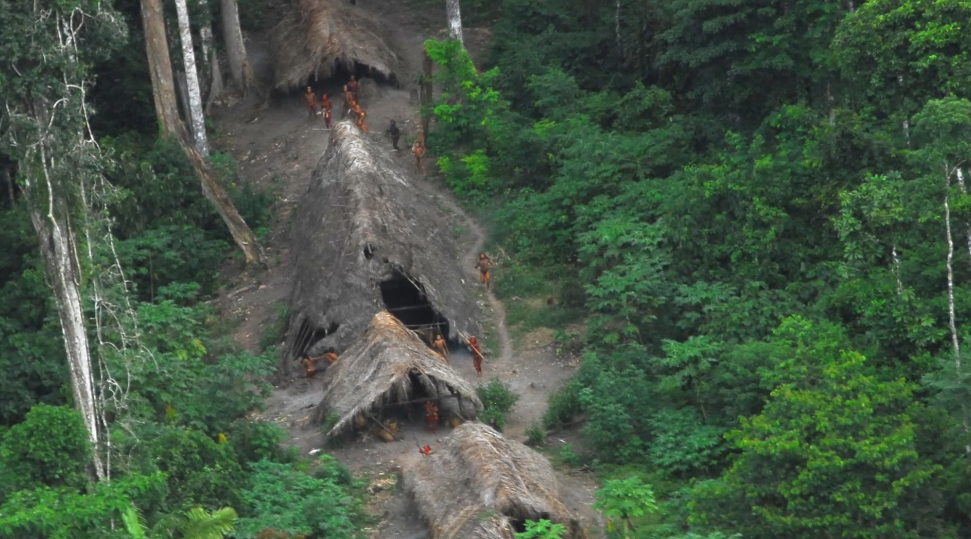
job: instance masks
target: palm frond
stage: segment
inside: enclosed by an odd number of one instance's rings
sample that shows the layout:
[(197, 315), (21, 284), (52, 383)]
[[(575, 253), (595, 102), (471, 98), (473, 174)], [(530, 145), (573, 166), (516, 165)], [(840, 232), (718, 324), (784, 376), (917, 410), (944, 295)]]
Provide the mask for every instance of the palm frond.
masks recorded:
[(210, 514), (198, 505), (186, 512), (184, 521), (181, 530), (183, 539), (222, 539), (227, 535), (234, 531), (234, 524), (238, 517), (236, 511), (229, 507), (218, 509)]

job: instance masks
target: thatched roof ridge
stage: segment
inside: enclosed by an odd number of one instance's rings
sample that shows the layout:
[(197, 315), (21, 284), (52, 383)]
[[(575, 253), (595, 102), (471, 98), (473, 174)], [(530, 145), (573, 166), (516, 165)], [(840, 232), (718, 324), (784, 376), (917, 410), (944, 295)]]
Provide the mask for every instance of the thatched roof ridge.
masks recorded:
[(403, 472), (404, 487), (414, 499), (419, 510), (428, 523), (432, 539), (500, 538), (514, 539), (512, 522), (545, 519), (566, 526), (568, 539), (586, 538), (586, 534), (575, 517), (560, 500), (554, 471), (543, 456), (522, 444), (505, 438), (489, 426), (479, 423), (466, 423), (455, 430), (431, 456), (422, 458)]
[(345, 0), (298, 0), (272, 31), (271, 53), (274, 67), (274, 87), (283, 90), (303, 86), (312, 78), (330, 78), (339, 64), (352, 73), (355, 62), (365, 65), (389, 79), (395, 79), (402, 69), (402, 62), (382, 37), (384, 33), (378, 24), (369, 18), (362, 9)]
[(323, 378), (324, 393), (318, 417), (336, 413), (340, 418), (327, 434), (331, 435), (339, 433), (350, 427), (355, 416), (361, 413), (370, 413), (385, 404), (410, 400), (414, 394), (413, 383), (409, 375), (414, 373), (428, 396), (457, 394), (461, 396), (462, 410), (466, 419), (476, 417), (483, 406), (473, 386), (452, 369), (444, 360), (422, 342), (415, 333), (407, 329), (395, 318), (386, 311), (375, 315), (362, 339), (341, 356), (339, 360), (327, 369)]
[[(452, 233), (434, 199), (417, 188), (390, 157), (388, 149), (373, 142), (350, 121), (335, 123), (328, 149), (314, 173), (308, 190), (296, 210), (291, 231), (291, 249), (295, 271), (285, 363), (289, 364), (310, 346), (309, 352), (315, 354), (331, 349), (341, 353), (360, 337), (376, 313), (387, 310), (379, 283), (402, 276), (413, 283), (437, 314), (447, 321), (449, 340), (480, 333), (478, 305), (471, 293), (472, 283), (465, 283), (456, 261), (457, 256)], [(311, 332), (321, 332), (310, 339)]]

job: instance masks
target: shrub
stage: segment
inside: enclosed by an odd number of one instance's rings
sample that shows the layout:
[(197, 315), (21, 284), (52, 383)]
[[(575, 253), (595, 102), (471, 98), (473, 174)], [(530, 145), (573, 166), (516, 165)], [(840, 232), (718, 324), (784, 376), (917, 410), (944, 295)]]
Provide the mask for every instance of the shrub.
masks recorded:
[(479, 417), (482, 422), (490, 424), (498, 430), (503, 430), (506, 423), (506, 415), (519, 399), (518, 395), (510, 390), (507, 385), (498, 379), (494, 379), (486, 385), (479, 385), (477, 388), (478, 395), (484, 406), (483, 410)]
[(60, 486), (79, 488), (87, 482), (85, 471), (91, 456), (90, 444), (80, 413), (68, 407), (57, 407), (40, 404), (35, 406), (27, 413), (25, 421), (10, 428), (0, 443), (0, 500), (9, 492), (43, 486), (55, 487)]
[(571, 379), (568, 383), (549, 396), (547, 409), (544, 413), (542, 420), (545, 428), (551, 430), (559, 429), (574, 419), (582, 410), (579, 398), (580, 384), (576, 379)]
[(526, 431), (527, 438), (526, 445), (537, 447), (544, 445), (546, 441), (546, 433), (542, 426), (538, 423), (533, 423)]

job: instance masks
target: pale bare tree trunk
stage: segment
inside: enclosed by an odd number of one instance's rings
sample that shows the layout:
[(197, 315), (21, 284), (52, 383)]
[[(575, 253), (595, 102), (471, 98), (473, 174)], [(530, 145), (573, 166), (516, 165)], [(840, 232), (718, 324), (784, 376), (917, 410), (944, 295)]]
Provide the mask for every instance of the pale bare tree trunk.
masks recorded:
[[(80, 290), (80, 273), (76, 250), (76, 238), (66, 215), (67, 211), (58, 193), (53, 192), (53, 186), (48, 175), (48, 156), (43, 144), (40, 149), (42, 176), (46, 184), (46, 214), (41, 208), (45, 205), (35, 200), (31, 206), (30, 215), (36, 234), (48, 282), (53, 291), (70, 371), (75, 406), (81, 414), (91, 442), (95, 456), (94, 460), (96, 477), (100, 480), (104, 478), (105, 472), (100, 457), (100, 443), (90, 351), (84, 319)], [(28, 197), (42, 195), (34, 192), (35, 186), (27, 179), (25, 191)]]
[(891, 253), (894, 267), (894, 272), (896, 280), (896, 290), (898, 297), (902, 295), (903, 289), (901, 275), (901, 262), (898, 253), (896, 245), (897, 244), (893, 244)]
[(205, 119), (203, 115), (202, 97), (197, 68), (188, 10), (186, 0), (175, 0), (181, 44), (183, 55), (183, 62), (187, 84), (189, 117), (193, 139), (197, 150), (205, 157), (209, 155), (209, 147), (205, 127)]
[[(954, 248), (950, 219), (949, 197), (950, 183), (952, 173), (949, 167), (945, 162), (944, 166), (945, 178), (945, 195), (944, 199), (945, 221), (948, 249), (946, 264), (947, 273), (949, 328), (950, 329), (954, 359), (956, 378), (959, 382), (962, 377), (962, 364), (959, 338), (956, 326), (955, 304), (954, 295), (953, 258)], [(971, 426), (968, 422), (965, 411), (962, 415), (962, 424), (965, 434), (971, 433)], [(971, 444), (966, 444), (966, 454), (971, 454)], [(967, 408), (962, 402), (962, 412)]]
[(231, 75), (238, 90), (245, 94), (253, 84), (254, 76), (252, 69), (249, 63), (240, 24), (237, 0), (221, 0), (221, 11), (223, 27), (223, 35), (230, 67)]
[[(204, 113), (208, 114), (215, 100), (219, 98), (224, 90), (224, 86), (218, 56), (213, 45), (213, 33), (211, 23), (207, 20), (200, 30), (200, 39), (203, 56), (200, 72), (200, 80), (207, 79), (209, 83), (205, 84), (207, 89), (205, 102)], [(207, 12), (211, 13), (208, 0), (198, 0), (199, 6)]]
[(141, 0), (141, 9), (145, 38), (147, 56), (152, 83), (154, 101), (157, 115), (162, 132), (181, 136), (183, 129), (178, 113), (175, 84), (169, 55), (162, 4), (162, 0)]
[(460, 0), (446, 0), (446, 4), (448, 24), (450, 38), (463, 43), (463, 37), (462, 22), (460, 8)]

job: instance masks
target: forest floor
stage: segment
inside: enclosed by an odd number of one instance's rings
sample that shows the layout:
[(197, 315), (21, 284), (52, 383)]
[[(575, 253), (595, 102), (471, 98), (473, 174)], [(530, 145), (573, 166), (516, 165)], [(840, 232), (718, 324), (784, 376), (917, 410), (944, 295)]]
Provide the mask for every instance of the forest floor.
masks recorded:
[[(398, 76), (401, 87), (381, 83), (379, 95), (362, 99), (372, 137), (381, 141), (422, 191), (433, 197), (452, 225), (460, 255), (457, 261), (482, 308), (486, 359), (483, 378), (477, 378), (466, 349), (452, 349), (451, 364), (473, 384), (498, 378), (520, 397), (510, 414), (504, 435), (525, 442), (525, 429), (542, 418), (550, 394), (560, 388), (580, 364), (577, 358), (557, 358), (552, 330), (540, 327), (520, 339), (520, 350), (515, 350), (506, 325), (504, 304), (479, 284), (475, 262), (486, 240), (486, 231), (461, 208), (439, 178), (417, 176), (409, 149), (418, 119), (418, 107), (411, 94), (421, 66), (421, 45), (426, 38), (441, 36), (445, 26), (443, 5), (440, 20), (414, 11), (407, 3), (394, 0), (367, 0), (358, 2), (387, 29), (387, 41), (403, 58), (407, 70)], [(320, 117), (309, 119), (299, 91), (285, 95), (276, 92), (253, 95), (219, 109), (216, 114), (215, 148), (234, 155), (240, 166), (240, 180), (271, 190), (277, 198), (271, 230), (264, 242), (270, 263), (268, 271), (256, 275), (227, 270), (228, 285), (218, 301), (223, 316), (239, 322), (234, 337), (240, 345), (259, 353), (269, 338), (282, 339), (282, 334), (274, 334), (289, 301), (293, 283), (289, 242), (291, 218), (301, 196), (307, 191), (312, 174), (328, 145), (329, 133)], [(373, 439), (350, 441), (334, 448), (325, 448), (321, 429), (308, 419), (322, 395), (319, 379), (297, 378), (276, 386), (261, 417), (277, 422), (290, 433), (289, 445), (297, 447), (303, 456), (325, 450), (370, 484), (368, 508), (380, 520), (367, 531), (372, 538), (420, 538), (428, 535), (411, 502), (394, 484), (395, 472), (419, 456), (415, 443), (435, 448), (451, 429), (443, 427), (435, 434), (428, 433), (423, 422), (404, 426), (398, 431), (402, 440), (389, 443)], [(593, 532), (601, 528), (600, 516), (591, 509), (596, 482), (590, 473), (562, 470), (558, 472), (565, 503), (579, 514), (582, 523)], [(268, 35), (255, 35), (247, 42), (252, 62), (262, 85), (269, 88), (272, 69), (268, 47)], [(466, 46), (474, 56), (488, 38), (487, 29), (466, 29)], [(344, 79), (313, 82), (314, 90), (337, 97)], [(395, 152), (385, 131), (393, 118), (402, 130), (401, 152)], [(575, 433), (562, 433), (548, 442), (548, 451), (575, 440)], [(426, 168), (433, 169), (433, 157)]]

